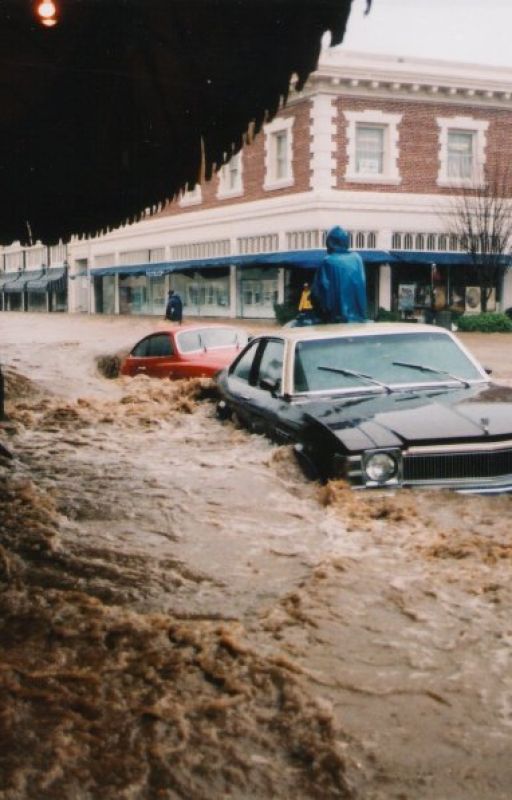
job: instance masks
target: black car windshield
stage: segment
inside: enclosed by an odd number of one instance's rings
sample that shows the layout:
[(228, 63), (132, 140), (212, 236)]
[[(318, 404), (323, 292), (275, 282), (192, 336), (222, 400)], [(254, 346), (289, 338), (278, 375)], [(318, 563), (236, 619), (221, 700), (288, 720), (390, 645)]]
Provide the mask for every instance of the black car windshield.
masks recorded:
[[(483, 376), (466, 354), (449, 335), (438, 332), (351, 336), (346, 335), (333, 338), (303, 340), (298, 342), (295, 349), (294, 378), (294, 391), (298, 393), (345, 390), (363, 387), (367, 390), (379, 391), (378, 381), (387, 387), (391, 385), (434, 384), (484, 380)], [(426, 370), (419, 370), (417, 365), (428, 365)], [(368, 378), (375, 380), (375, 387), (369, 384)]]
[(233, 328), (213, 327), (180, 332), (177, 336), (178, 345), (181, 352), (186, 353), (203, 350), (208, 350), (226, 347), (237, 347), (242, 348), (247, 342), (247, 335), (244, 331)]

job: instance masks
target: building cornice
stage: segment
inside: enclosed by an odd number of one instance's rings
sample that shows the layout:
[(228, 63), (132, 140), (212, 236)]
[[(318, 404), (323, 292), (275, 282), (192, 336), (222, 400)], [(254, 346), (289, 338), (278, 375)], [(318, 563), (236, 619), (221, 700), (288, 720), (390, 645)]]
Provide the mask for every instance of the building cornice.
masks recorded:
[(350, 53), (344, 51), (333, 54), (327, 52), (322, 55), (318, 68), (311, 76), (303, 90), (298, 96), (305, 96), (322, 91), (337, 95), (386, 99), (442, 103), (488, 107), (512, 108), (512, 69), (452, 62)]

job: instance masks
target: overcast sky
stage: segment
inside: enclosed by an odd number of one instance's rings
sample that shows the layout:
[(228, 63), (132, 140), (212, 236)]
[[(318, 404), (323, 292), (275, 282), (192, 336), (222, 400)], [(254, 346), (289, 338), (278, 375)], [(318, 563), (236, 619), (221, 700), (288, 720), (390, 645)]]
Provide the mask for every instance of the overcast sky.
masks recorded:
[(354, 0), (342, 48), (353, 51), (424, 57), (512, 67), (512, 0), (374, 0), (370, 14), (365, 17), (366, 0)]

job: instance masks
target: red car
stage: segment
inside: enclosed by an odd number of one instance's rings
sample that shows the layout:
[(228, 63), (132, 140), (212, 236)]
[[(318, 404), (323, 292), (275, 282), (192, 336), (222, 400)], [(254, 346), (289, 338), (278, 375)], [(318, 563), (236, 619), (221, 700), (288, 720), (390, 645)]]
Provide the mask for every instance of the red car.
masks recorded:
[(248, 341), (247, 332), (233, 326), (208, 324), (202, 325), (189, 324), (152, 333), (139, 341), (122, 363), (120, 371), (122, 375), (131, 376), (145, 374), (152, 377), (176, 379), (194, 377), (211, 377), (221, 369), (229, 365)]

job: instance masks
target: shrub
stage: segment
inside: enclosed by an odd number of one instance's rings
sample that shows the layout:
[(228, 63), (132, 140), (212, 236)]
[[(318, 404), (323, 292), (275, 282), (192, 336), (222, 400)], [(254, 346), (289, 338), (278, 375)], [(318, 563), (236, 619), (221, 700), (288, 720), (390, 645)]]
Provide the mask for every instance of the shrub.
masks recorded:
[(512, 320), (504, 313), (485, 312), (480, 314), (462, 315), (458, 320), (458, 331), (464, 331), (493, 332), (512, 332)]
[(401, 317), (399, 312), (387, 310), (381, 307), (379, 307), (376, 318), (376, 321), (381, 322), (387, 322), (385, 321), (393, 322), (400, 321)]

